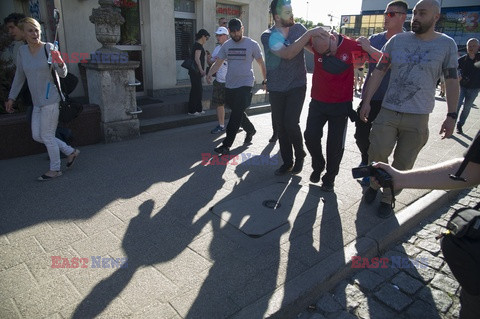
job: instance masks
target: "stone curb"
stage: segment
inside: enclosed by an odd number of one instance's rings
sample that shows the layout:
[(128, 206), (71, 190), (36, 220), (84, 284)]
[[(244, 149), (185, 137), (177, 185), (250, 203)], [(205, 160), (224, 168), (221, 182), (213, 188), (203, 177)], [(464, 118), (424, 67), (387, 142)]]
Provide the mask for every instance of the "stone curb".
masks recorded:
[[(441, 191), (435, 189), (395, 214), (396, 218), (390, 218), (372, 229), (365, 236), (358, 238), (344, 247), (344, 250), (336, 252), (326, 259), (304, 272), (294, 279), (277, 288), (273, 294), (260, 299), (236, 313), (232, 318), (259, 318), (263, 315), (267, 318), (294, 318), (311, 304), (315, 302), (319, 295), (330, 290), (342, 280), (352, 275), (357, 269), (351, 268), (351, 257), (357, 255), (369, 258), (380, 255), (420, 222), (431, 215), (458, 195), (463, 190)], [(268, 304), (267, 312), (258, 314), (255, 309), (262, 309), (259, 304)]]

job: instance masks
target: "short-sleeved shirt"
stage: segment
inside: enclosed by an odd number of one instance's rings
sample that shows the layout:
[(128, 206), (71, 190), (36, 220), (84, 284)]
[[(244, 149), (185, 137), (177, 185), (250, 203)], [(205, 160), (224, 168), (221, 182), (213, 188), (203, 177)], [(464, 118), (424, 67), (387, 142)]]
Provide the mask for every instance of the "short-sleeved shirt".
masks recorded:
[[(217, 82), (221, 83), (225, 83), (226, 79), (227, 67), (227, 63), (229, 63), (225, 60), (216, 73), (216, 75), (215, 77)], [(219, 50), (220, 52), (221, 45), (217, 45), (214, 50), (212, 54), (212, 57), (211, 62), (215, 62), (216, 59), (218, 55)]]
[(388, 88), (382, 103), (382, 107), (399, 112), (418, 114), (428, 114), (432, 112), (435, 105), (435, 94), (436, 84), (441, 75), (443, 70), (451, 68), (456, 69), (458, 65), (457, 58), (457, 46), (453, 39), (443, 33), (434, 39), (427, 41), (420, 39), (412, 32), (403, 32), (395, 35), (387, 42), (382, 51), (389, 56), (391, 63), (391, 75)]
[(467, 55), (469, 54), (464, 55), (458, 59), (458, 65), (459, 63), (458, 69), (461, 71), (462, 81), (460, 81), (460, 86), (471, 89), (472, 88), (476, 88), (474, 89), (480, 88), (480, 68), (475, 66), (474, 64), (480, 61), (480, 53), (477, 53), (473, 60)]
[(195, 59), (195, 52), (198, 50), (202, 51), (201, 52), (200, 56), (200, 60), (202, 67), (203, 70), (205, 70), (205, 51), (203, 47), (200, 43), (196, 42), (195, 42), (192, 49), (192, 58)]
[[(381, 84), (377, 90), (374, 94), (372, 98), (373, 101), (382, 101), (385, 95), (388, 85), (390, 77), (390, 69), (389, 69), (382, 80)], [(375, 34), (369, 37), (370, 45), (376, 49), (381, 50), (387, 41), (386, 35), (387, 33), (386, 31), (381, 33)], [(367, 85), (372, 73), (375, 69), (378, 61), (369, 61), (368, 67), (368, 71), (367, 76), (365, 81), (365, 85)], [(363, 98), (363, 92), (362, 95)]]
[(228, 61), (228, 65), (226, 79), (226, 88), (238, 88), (244, 86), (253, 87), (255, 78), (254, 77), (254, 73), (252, 67), (252, 63), (254, 59), (258, 59), (263, 57), (259, 44), (255, 41), (248, 37), (244, 37), (237, 43), (231, 39), (227, 40), (222, 46), (218, 54), (218, 59), (225, 59)]
[(365, 52), (361, 47), (361, 45), (354, 40), (344, 36), (338, 35), (344, 38), (338, 47), (336, 52), (335, 57), (339, 59), (345, 63), (349, 64), (349, 68), (339, 74), (333, 74), (328, 72), (323, 69), (322, 61), (322, 57), (318, 52), (314, 51), (314, 58), (315, 66), (313, 75), (311, 95), (312, 98), (318, 101), (326, 103), (338, 103), (351, 102), (353, 98), (354, 70), (353, 65), (355, 56), (360, 56)]
[(291, 59), (282, 59), (271, 51), (278, 50), (283, 47), (292, 44), (308, 30), (302, 25), (297, 23), (289, 28), (289, 32), (286, 40), (282, 34), (274, 27), (267, 30), (262, 34), (261, 39), (265, 52), (267, 75), (267, 87), (268, 91), (285, 92), (295, 88), (305, 86), (307, 82), (306, 75), (305, 57), (303, 49), (296, 56)]

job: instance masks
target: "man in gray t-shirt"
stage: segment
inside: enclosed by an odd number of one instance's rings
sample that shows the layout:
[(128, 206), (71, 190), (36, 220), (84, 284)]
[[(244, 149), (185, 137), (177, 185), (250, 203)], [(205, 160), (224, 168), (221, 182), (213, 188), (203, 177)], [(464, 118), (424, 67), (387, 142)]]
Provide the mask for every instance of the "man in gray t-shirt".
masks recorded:
[[(373, 124), (370, 136), (369, 162), (387, 162), (391, 152), (395, 148), (392, 166), (400, 170), (407, 170), (412, 168), (419, 153), (428, 140), (428, 118), (435, 104), (435, 86), (440, 75), (444, 75), (446, 84), (448, 111), (440, 131), (444, 138), (451, 136), (455, 125), (456, 113), (456, 103), (459, 93), (457, 74), (457, 48), (453, 39), (441, 33), (435, 32), (434, 27), (440, 16), (440, 4), (435, 0), (421, 0), (415, 5), (411, 22), (413, 32), (400, 33), (392, 37), (385, 45), (383, 49), (384, 53), (364, 91), (363, 104), (359, 114), (361, 119), (367, 122), (370, 110), (370, 103), (374, 94), (387, 70), (391, 69), (389, 85), (382, 103), (382, 107)], [(378, 213), (379, 217), (388, 218), (393, 212), (394, 204), (390, 188), (384, 190)], [(366, 202), (371, 203), (375, 200), (379, 185), (371, 182), (364, 196)]]
[(252, 138), (256, 131), (245, 112), (246, 108), (250, 105), (253, 85), (255, 80), (252, 65), (253, 60), (256, 60), (260, 67), (264, 78), (263, 83), (265, 85), (266, 72), (265, 65), (260, 47), (257, 42), (247, 37), (243, 37), (244, 29), (242, 23), (239, 19), (231, 19), (228, 25), (230, 37), (221, 47), (215, 62), (211, 67), (207, 77), (207, 82), (211, 83), (212, 74), (216, 73), (226, 59), (228, 62), (225, 87), (225, 104), (232, 110), (226, 131), (226, 137), (221, 146), (214, 149), (214, 151), (220, 154), (228, 154), (233, 143), (240, 126), (245, 130), (246, 134), (244, 145), (251, 144)]
[(275, 175), (283, 175), (291, 171), (294, 175), (301, 172), (306, 154), (303, 145), (303, 139), (299, 124), (300, 117), (306, 93), (306, 73), (304, 47), (312, 51), (310, 41), (312, 37), (323, 34), (328, 37), (328, 32), (321, 28), (317, 28), (307, 31), (303, 25), (294, 22), (290, 1), (280, 0), (272, 0), (270, 10), (275, 22), (274, 26), (263, 32), (261, 38), (266, 57), (267, 79), (267, 88), (269, 92), (269, 98), (272, 110), (272, 120), (278, 134), (280, 148), (283, 164), (275, 171)]

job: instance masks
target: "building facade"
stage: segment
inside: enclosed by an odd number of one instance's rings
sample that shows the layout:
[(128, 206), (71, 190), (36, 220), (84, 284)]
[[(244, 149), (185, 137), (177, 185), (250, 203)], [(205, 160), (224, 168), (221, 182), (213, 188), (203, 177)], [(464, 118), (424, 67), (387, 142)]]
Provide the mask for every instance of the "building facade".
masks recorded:
[[(269, 26), (269, 0), (237, 0), (233, 1), (193, 0), (113, 0), (126, 22), (121, 27), (120, 40), (116, 47), (128, 55), (130, 60), (141, 61), (135, 75), (141, 85), (137, 87), (137, 94), (157, 97), (189, 84), (187, 71), (180, 66), (186, 56), (190, 53), (194, 40), (194, 34), (203, 27), (211, 34), (211, 39), (205, 44), (205, 49), (212, 52), (216, 44), (214, 34), (220, 17), (241, 19), (245, 27), (245, 35), (259, 41), (262, 32)], [(70, 57), (84, 57), (101, 47), (95, 36), (95, 26), (89, 20), (92, 10), (99, 7), (98, 0), (3, 0), (0, 4), (1, 20), (12, 12), (20, 12), (33, 17), (40, 21), (43, 31), (44, 40), (52, 42), (55, 32), (53, 17), (53, 7), (60, 11), (61, 19), (58, 31), (60, 50)], [(82, 63), (75, 64), (73, 59), (69, 66), (71, 72), (78, 75), (82, 73)], [(85, 96), (84, 88), (80, 84), (72, 96)], [(255, 65), (256, 78), (261, 80), (260, 69)]]
[[(436, 28), (437, 31), (445, 33), (453, 38), (456, 42), (460, 49), (464, 49), (466, 42), (469, 38), (475, 37), (480, 39), (480, 0), (440, 0), (442, 17), (438, 22)], [(364, 0), (362, 3), (362, 11), (360, 15), (342, 15), (340, 25), (341, 33), (354, 37), (363, 36), (367, 37), (375, 33), (382, 32), (384, 19), (383, 14), (386, 4), (391, 1), (383, 0)], [(412, 10), (418, 0), (405, 0), (408, 3), (409, 9), (406, 22), (404, 26), (406, 30), (410, 30), (410, 21), (412, 14)]]

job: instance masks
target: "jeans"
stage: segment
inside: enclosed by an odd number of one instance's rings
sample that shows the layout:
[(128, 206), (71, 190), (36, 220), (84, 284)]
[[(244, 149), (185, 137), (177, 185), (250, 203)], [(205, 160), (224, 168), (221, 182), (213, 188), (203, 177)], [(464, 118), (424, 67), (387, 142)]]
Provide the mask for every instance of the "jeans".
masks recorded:
[(196, 72), (192, 72), (190, 71), (189, 73), (191, 85), (190, 96), (189, 94), (188, 111), (189, 113), (202, 112), (203, 107), (202, 106), (203, 90), (202, 81), (202, 77), (200, 73)]
[(306, 92), (306, 86), (295, 88), (285, 92), (269, 92), (269, 99), (272, 110), (272, 117), (273, 125), (278, 134), (280, 150), (283, 162), (287, 165), (293, 165), (294, 150), (296, 159), (302, 159), (306, 156), (303, 146), (303, 139), (301, 130), (299, 124), (299, 120), (302, 110)]
[(231, 147), (234, 141), (239, 128), (242, 127), (248, 135), (256, 131), (254, 127), (250, 121), (245, 111), (248, 106), (250, 106), (252, 97), (252, 87), (246, 86), (232, 89), (228, 88), (225, 89), (225, 105), (231, 109), (229, 121), (226, 130), (226, 137), (222, 144), (227, 147)]
[[(460, 86), (460, 92), (459, 99), (457, 107), (457, 112), (460, 116), (458, 122), (457, 121), (457, 126), (461, 127), (464, 125), (467, 118), (470, 112), (472, 106), (480, 90), (480, 89), (476, 88), (466, 88), (462, 86)], [(461, 114), (460, 114), (460, 110), (463, 102), (464, 105)]]
[(55, 132), (58, 124), (59, 108), (59, 102), (53, 104), (42, 106), (34, 106), (32, 114), (32, 121), (31, 126), (33, 139), (38, 142), (42, 143), (46, 146), (50, 161), (50, 171), (60, 171), (61, 165), (59, 150), (66, 155), (72, 154), (75, 150), (75, 149), (68, 145), (66, 143), (55, 137)]
[[(352, 102), (336, 103), (324, 103), (312, 99), (310, 103), (306, 129), (304, 133), (305, 143), (312, 158), (312, 167), (314, 171), (323, 171), (326, 162), (326, 174), (322, 178), (323, 183), (333, 186), (335, 178), (339, 171), (340, 163), (343, 157), (347, 125), (348, 114), (352, 106)], [(323, 155), (321, 141), (323, 134), (323, 128), (328, 121), (328, 128), (327, 145), (326, 149), (327, 157), (326, 161)]]

